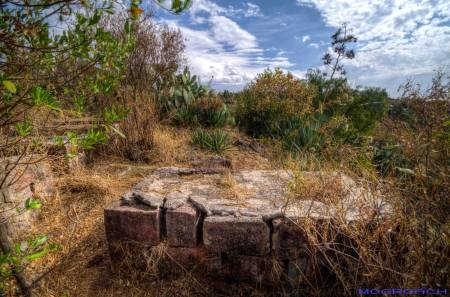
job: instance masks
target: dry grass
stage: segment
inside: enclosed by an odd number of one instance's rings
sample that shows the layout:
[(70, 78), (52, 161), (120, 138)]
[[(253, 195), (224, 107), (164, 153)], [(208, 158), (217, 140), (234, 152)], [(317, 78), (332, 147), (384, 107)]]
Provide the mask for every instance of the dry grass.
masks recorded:
[(163, 164), (166, 166), (173, 166), (177, 165), (184, 164), (188, 161), (188, 153), (190, 149), (189, 145), (190, 137), (190, 131), (185, 129), (176, 129), (172, 127), (164, 126), (158, 126), (154, 133), (154, 142), (155, 146), (152, 152), (151, 157), (151, 162), (158, 164)]
[(41, 296), (61, 296), (67, 292), (71, 296), (95, 296), (97, 293), (89, 293), (92, 282), (101, 277), (107, 265), (100, 265), (99, 269), (86, 269), (91, 260), (97, 258), (102, 263), (107, 262), (103, 224), (103, 210), (106, 205), (114, 201), (142, 177), (149, 168), (141, 168), (132, 174), (120, 175), (127, 168), (125, 164), (100, 164), (95, 167), (78, 171), (70, 175), (63, 176), (57, 179), (56, 184), (58, 190), (55, 196), (44, 202), (40, 220), (35, 227), (34, 233), (47, 234), (52, 241), (61, 245), (61, 250), (51, 254), (41, 261), (33, 262), (29, 268), (44, 271), (50, 270), (49, 274), (42, 281), (37, 293)]
[[(158, 266), (168, 260), (163, 245), (144, 256), (148, 265), (144, 272), (120, 273), (110, 271), (109, 256), (104, 233), (103, 212), (105, 206), (116, 200), (134, 184), (149, 174), (154, 168), (162, 166), (192, 166), (192, 159), (208, 159), (212, 154), (192, 149), (189, 144), (190, 131), (186, 129), (177, 129), (161, 125), (154, 131), (154, 156), (151, 163), (132, 163), (119, 157), (108, 156), (98, 157), (88, 168), (79, 170), (66, 175), (59, 176), (56, 180), (57, 193), (46, 201), (41, 212), (41, 218), (32, 233), (49, 235), (50, 241), (61, 245), (61, 250), (48, 255), (42, 260), (34, 262), (28, 267), (28, 272), (40, 274), (44, 273), (35, 292), (37, 296), (200, 296), (230, 296), (224, 292), (229, 290), (234, 296), (265, 296), (246, 286), (226, 288), (223, 293), (218, 292), (212, 293), (208, 283), (201, 282), (188, 273), (169, 278), (162, 278)], [(239, 164), (239, 168), (246, 169), (254, 168), (267, 169), (271, 166), (269, 161), (254, 152), (235, 150), (227, 154), (233, 164)], [(233, 186), (233, 180), (224, 181), (224, 185)]]
[(219, 188), (221, 189), (222, 195), (236, 201), (237, 202), (243, 205), (245, 204), (245, 200), (244, 198), (250, 193), (249, 189), (246, 188), (238, 184), (235, 179), (232, 173), (228, 170), (229, 171), (225, 171), (218, 183)]
[[(167, 255), (163, 244), (142, 256), (146, 264), (144, 272), (135, 270), (111, 271), (103, 226), (103, 209), (156, 167), (165, 166), (192, 166), (192, 159), (207, 159), (214, 155), (189, 147), (190, 130), (161, 126), (155, 130), (155, 151), (151, 164), (138, 164), (112, 158), (96, 160), (92, 167), (61, 177), (57, 180), (58, 192), (56, 196), (45, 202), (42, 219), (35, 232), (48, 234), (52, 241), (61, 244), (62, 250), (47, 257), (42, 261), (33, 263), (33, 268), (52, 268), (40, 282), (36, 292), (37, 296), (239, 296), (271, 296), (266, 291), (242, 284), (238, 286), (230, 284), (226, 289), (211, 291), (213, 283), (200, 280), (185, 272), (175, 277), (165, 277), (159, 268), (167, 263)], [(358, 287), (407, 287), (418, 285), (416, 259), (420, 259), (420, 237), (416, 218), (407, 211), (399, 193), (388, 184), (379, 187), (380, 180), (369, 174), (365, 176), (367, 185), (387, 199), (395, 211), (387, 218), (382, 219), (374, 217), (350, 224), (340, 219), (316, 221), (309, 218), (292, 222), (306, 235), (308, 242), (306, 255), (312, 260), (307, 269), (308, 276), (300, 274), (290, 282), (291, 288), (297, 288), (303, 296), (335, 296), (338, 291), (341, 295), (354, 296)], [(338, 180), (298, 174), (293, 188), (297, 199), (310, 199), (322, 202), (329, 206), (338, 205), (340, 200), (346, 194)], [(235, 148), (224, 156), (231, 161), (232, 169), (267, 169), (281, 167), (299, 172), (305, 168), (317, 170), (316, 164), (310, 167), (299, 159), (282, 164), (249, 150)], [(238, 199), (243, 192), (236, 184), (230, 170), (219, 183), (225, 192)], [(323, 172), (340, 171), (350, 174), (353, 170), (340, 164), (319, 165)], [(288, 296), (288, 289), (279, 288), (278, 296)], [(281, 267), (273, 267), (279, 277)], [(234, 131), (233, 138), (241, 137)]]

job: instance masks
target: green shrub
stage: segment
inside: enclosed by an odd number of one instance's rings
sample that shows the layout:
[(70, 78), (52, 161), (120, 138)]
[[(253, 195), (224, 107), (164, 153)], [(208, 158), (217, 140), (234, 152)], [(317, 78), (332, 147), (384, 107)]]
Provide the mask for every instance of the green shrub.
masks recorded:
[(192, 111), (191, 107), (187, 105), (183, 105), (174, 111), (175, 113), (175, 122), (180, 125), (187, 126), (197, 126), (198, 124), (198, 119), (197, 114), (196, 114)]
[(204, 149), (210, 150), (218, 153), (222, 153), (226, 150), (231, 149), (231, 142), (229, 136), (225, 131), (221, 130), (217, 130), (209, 131), (201, 129), (194, 130), (192, 137), (192, 143)]
[(195, 75), (191, 76), (190, 70), (186, 67), (182, 73), (177, 75), (173, 74), (171, 79), (168, 83), (169, 88), (168, 93), (161, 96), (160, 99), (160, 108), (165, 111), (168, 112), (175, 110), (177, 110), (183, 106), (188, 106), (197, 100), (207, 95), (208, 93), (208, 89), (200, 83), (199, 78)]
[(242, 127), (249, 133), (255, 136), (272, 136), (277, 125), (284, 121), (285, 122), (300, 120), (311, 114), (312, 110), (311, 102), (313, 97), (314, 91), (309, 85), (302, 81), (294, 79), (290, 73), (284, 74), (281, 70), (277, 69), (275, 71), (267, 70), (261, 74), (243, 91), (237, 95), (237, 104), (236, 117), (239, 124)]
[(377, 88), (369, 88), (362, 90), (356, 90), (353, 95), (351, 101), (347, 103), (347, 108), (345, 115), (349, 118), (356, 133), (366, 134), (372, 131), (378, 121), (379, 122), (383, 117), (387, 110), (388, 95), (386, 90)]
[(204, 127), (223, 127), (227, 124), (232, 123), (231, 114), (228, 108), (220, 99), (216, 98), (202, 98), (204, 99), (197, 100), (188, 105), (183, 105), (176, 110), (176, 123), (187, 126), (196, 126), (200, 125)]
[(198, 121), (202, 126), (209, 127), (222, 127), (226, 125), (230, 117), (230, 112), (228, 108), (220, 99), (216, 98), (212, 98), (210, 99), (202, 99), (197, 101), (193, 103), (190, 107), (191, 112), (197, 116)]
[(325, 143), (325, 136), (321, 130), (321, 126), (319, 122), (311, 122), (311, 123), (299, 121), (292, 121), (290, 122), (283, 122), (277, 126), (277, 136), (281, 139), (283, 143), (283, 147), (287, 150), (292, 152), (296, 154), (307, 150), (313, 152), (319, 151)]

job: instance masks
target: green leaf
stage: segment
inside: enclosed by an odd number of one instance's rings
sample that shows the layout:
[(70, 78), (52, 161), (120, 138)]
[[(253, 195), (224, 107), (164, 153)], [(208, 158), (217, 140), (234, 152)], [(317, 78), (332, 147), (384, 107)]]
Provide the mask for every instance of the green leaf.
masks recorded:
[(47, 254), (49, 252), (45, 249), (39, 251), (26, 256), (26, 257), (23, 258), (29, 261), (31, 261), (41, 258)]
[(16, 88), (15, 84), (10, 81), (6, 80), (2, 81), (3, 85), (8, 91), (12, 93), (16, 93)]
[(100, 13), (96, 12), (95, 13), (93, 16), (89, 21), (89, 26), (92, 26), (96, 24), (100, 21), (101, 16)]
[(33, 127), (29, 118), (28, 118), (22, 123), (17, 123), (15, 124), (15, 128), (20, 137), (24, 137), (29, 136), (33, 129)]
[(48, 238), (46, 235), (42, 235), (38, 236), (35, 240), (31, 242), (31, 246), (35, 248), (40, 246), (47, 242)]
[(128, 35), (131, 31), (131, 24), (128, 19), (127, 19), (124, 26), (125, 31)]
[(180, 10), (181, 8), (181, 0), (172, 0), (172, 5), (171, 10), (175, 11), (176, 12)]
[(38, 87), (35, 87), (31, 90), (30, 95), (32, 99), (33, 104), (37, 106), (46, 106), (51, 109), (54, 110), (58, 111), (60, 110), (59, 105), (60, 102), (55, 99), (49, 92), (40, 86), (36, 86)]
[(40, 201), (36, 199), (31, 198), (27, 198), (25, 202), (25, 209), (27, 210), (38, 209), (42, 207), (42, 205)]
[(64, 145), (64, 141), (62, 137), (60, 136), (55, 136), (53, 139), (53, 143), (57, 145), (58, 146), (62, 146)]

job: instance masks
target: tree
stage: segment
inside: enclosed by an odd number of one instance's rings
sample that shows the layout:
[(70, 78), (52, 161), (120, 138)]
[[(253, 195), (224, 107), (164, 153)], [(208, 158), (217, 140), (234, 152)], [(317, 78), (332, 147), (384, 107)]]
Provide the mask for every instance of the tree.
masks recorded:
[[(139, 6), (140, 1), (132, 0), (128, 8), (128, 19), (124, 24), (125, 38), (119, 39), (100, 25), (101, 19), (107, 14), (115, 14), (122, 6), (118, 0), (95, 1), (73, 0), (4, 0), (0, 5), (0, 158), (5, 160), (0, 169), (0, 189), (6, 188), (18, 179), (11, 177), (11, 173), (19, 166), (27, 166), (32, 160), (34, 154), (42, 151), (50, 135), (43, 137), (41, 131), (51, 119), (69, 114), (85, 115), (87, 103), (91, 102), (92, 107), (103, 96), (111, 95), (124, 77), (125, 62), (134, 45), (133, 26), (143, 11)], [(58, 137), (55, 142), (61, 144), (66, 142), (89, 149), (100, 143), (104, 143), (112, 132), (122, 134), (112, 125), (126, 116), (126, 108), (110, 106), (103, 110), (92, 110), (95, 119), (92, 126), (85, 135), (77, 135), (71, 132), (65, 133), (66, 138)], [(9, 276), (11, 272), (17, 272), (22, 264), (21, 250), (11, 249), (0, 252), (0, 294), (4, 278)], [(166, 1), (158, 0), (154, 2), (177, 15), (190, 6), (191, 0), (173, 0), (170, 7), (163, 6)], [(40, 249), (32, 251), (47, 251), (43, 244), (47, 241), (42, 238), (34, 245)], [(40, 257), (46, 253), (37, 253)]]
[(314, 104), (321, 112), (325, 109), (334, 108), (333, 103), (339, 103), (345, 96), (347, 85), (346, 72), (342, 63), (344, 59), (352, 59), (355, 57), (355, 53), (353, 49), (349, 48), (350, 44), (354, 43), (358, 40), (354, 35), (350, 34), (346, 24), (343, 24), (331, 37), (331, 42), (332, 52), (327, 52), (322, 58), (323, 64), (329, 70), (323, 72), (319, 70), (310, 71), (307, 76), (307, 80), (316, 87), (317, 93)]

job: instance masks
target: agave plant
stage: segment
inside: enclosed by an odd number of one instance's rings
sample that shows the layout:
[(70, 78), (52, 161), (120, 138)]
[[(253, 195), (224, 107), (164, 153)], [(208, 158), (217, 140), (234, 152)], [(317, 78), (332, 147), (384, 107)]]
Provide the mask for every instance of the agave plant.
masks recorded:
[(217, 130), (209, 131), (201, 129), (194, 130), (192, 137), (192, 143), (204, 149), (214, 151), (220, 154), (227, 150), (231, 148), (231, 145), (229, 136), (226, 132), (221, 130)]
[(288, 121), (284, 121), (276, 124), (274, 128), (274, 136), (279, 137), (283, 142), (285, 149), (290, 151), (294, 153), (297, 153), (303, 150), (320, 150), (324, 143), (325, 139), (324, 135), (320, 131), (321, 126), (319, 122), (315, 121), (310, 122), (297, 119), (298, 120), (294, 120)]

